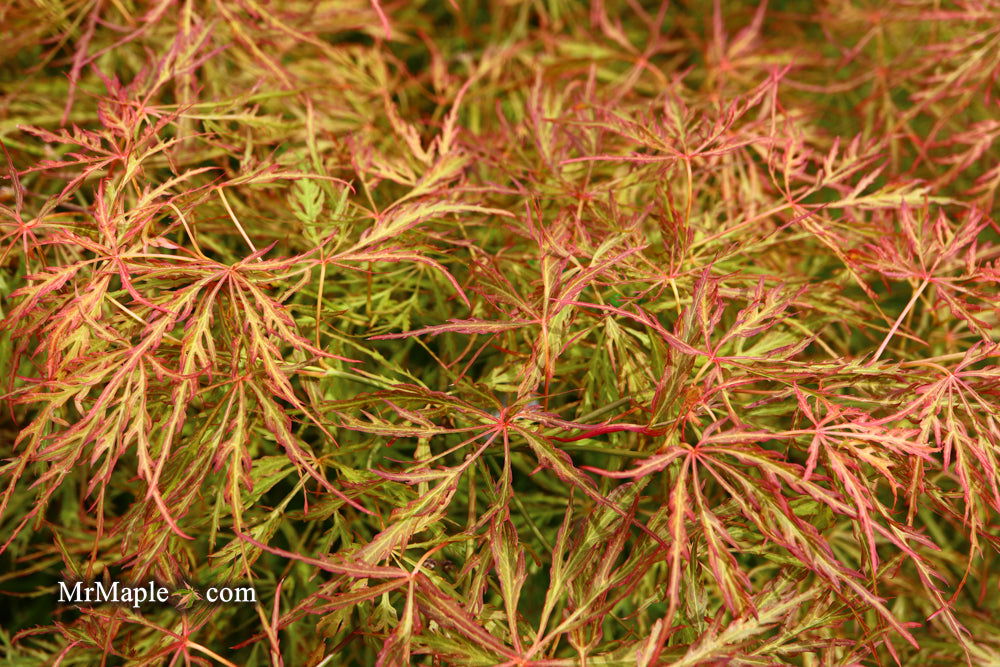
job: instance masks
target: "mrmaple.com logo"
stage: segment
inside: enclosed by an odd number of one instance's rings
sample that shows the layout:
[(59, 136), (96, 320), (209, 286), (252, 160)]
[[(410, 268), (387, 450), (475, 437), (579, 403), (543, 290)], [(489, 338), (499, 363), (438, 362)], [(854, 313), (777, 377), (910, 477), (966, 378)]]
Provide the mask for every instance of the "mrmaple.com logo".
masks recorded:
[(125, 584), (118, 581), (107, 583), (101, 581), (87, 582), (71, 582), (59, 581), (58, 586), (58, 602), (64, 604), (124, 604), (137, 609), (141, 606), (149, 604), (164, 604), (173, 603), (183, 607), (193, 599), (215, 604), (224, 603), (253, 604), (257, 601), (256, 590), (251, 586), (208, 586), (201, 592), (190, 589), (180, 589), (172, 591), (165, 586), (154, 581), (139, 585)]

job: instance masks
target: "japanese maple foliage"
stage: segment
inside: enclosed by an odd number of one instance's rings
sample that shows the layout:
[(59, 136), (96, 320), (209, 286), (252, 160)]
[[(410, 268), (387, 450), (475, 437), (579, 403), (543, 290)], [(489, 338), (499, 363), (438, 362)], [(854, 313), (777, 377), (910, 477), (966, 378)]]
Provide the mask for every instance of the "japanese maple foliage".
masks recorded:
[[(0, 8), (0, 289), (3, 293), (0, 364), (4, 380), (0, 475), (0, 655), (18, 665), (755, 665), (1000, 664), (1000, 232), (996, 217), (1000, 170), (1000, 4), (997, 0), (645, 1), (130, 0), (38, 3), (16, 0)], [(173, 592), (169, 606), (57, 605), (56, 581), (160, 581)], [(213, 605), (198, 596), (205, 584), (253, 585), (256, 604)]]

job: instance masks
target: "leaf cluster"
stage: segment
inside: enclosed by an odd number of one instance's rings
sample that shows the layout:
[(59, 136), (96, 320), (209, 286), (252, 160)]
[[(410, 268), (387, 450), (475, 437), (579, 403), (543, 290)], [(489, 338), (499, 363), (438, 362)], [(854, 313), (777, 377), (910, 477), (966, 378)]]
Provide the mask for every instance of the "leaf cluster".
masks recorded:
[[(23, 602), (2, 613), (0, 653), (14, 664), (533, 665), (717, 665), (1000, 664), (1000, 605), (1000, 228), (997, 223), (1000, 6), (995, 0), (580, 2), (141, 0), (13, 2), (0, 9), (0, 248), (2, 416), (0, 446), (0, 591)], [(137, 611), (113, 606), (53, 608), (56, 580), (106, 578), (169, 583), (177, 606)], [(214, 607), (196, 598), (202, 584), (252, 583), (258, 604)]]

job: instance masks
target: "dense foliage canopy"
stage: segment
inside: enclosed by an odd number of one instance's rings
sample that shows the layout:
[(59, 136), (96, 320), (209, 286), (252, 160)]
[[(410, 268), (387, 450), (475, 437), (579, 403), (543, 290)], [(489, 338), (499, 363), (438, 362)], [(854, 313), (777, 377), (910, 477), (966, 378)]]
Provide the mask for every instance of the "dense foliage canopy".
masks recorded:
[[(0, 329), (0, 608), (0, 655), (16, 665), (754, 665), (1000, 665), (1000, 229), (996, 218), (1000, 168), (1000, 3), (996, 0), (590, 0), (12, 0), (0, 6)], [(161, 581), (174, 592), (170, 606), (57, 605), (57, 581)], [(197, 592), (213, 582), (254, 586), (258, 604), (209, 605)]]

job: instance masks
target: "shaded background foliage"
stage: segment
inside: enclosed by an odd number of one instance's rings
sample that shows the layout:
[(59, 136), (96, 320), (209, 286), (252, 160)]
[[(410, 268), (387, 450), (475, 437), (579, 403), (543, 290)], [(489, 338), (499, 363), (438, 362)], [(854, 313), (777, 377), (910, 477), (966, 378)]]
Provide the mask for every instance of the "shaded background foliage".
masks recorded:
[[(998, 284), (1000, 3), (938, 0), (787, 2), (483, 2), (14, 0), (0, 8), (0, 134), (7, 162), (0, 188), (4, 393), (0, 585), (6, 597), (0, 652), (14, 664), (742, 664), (998, 664)], [(175, 608), (55, 607), (56, 580), (104, 577), (134, 581), (156, 578), (179, 590)], [(220, 582), (253, 582), (258, 606), (205, 606), (183, 590)]]

